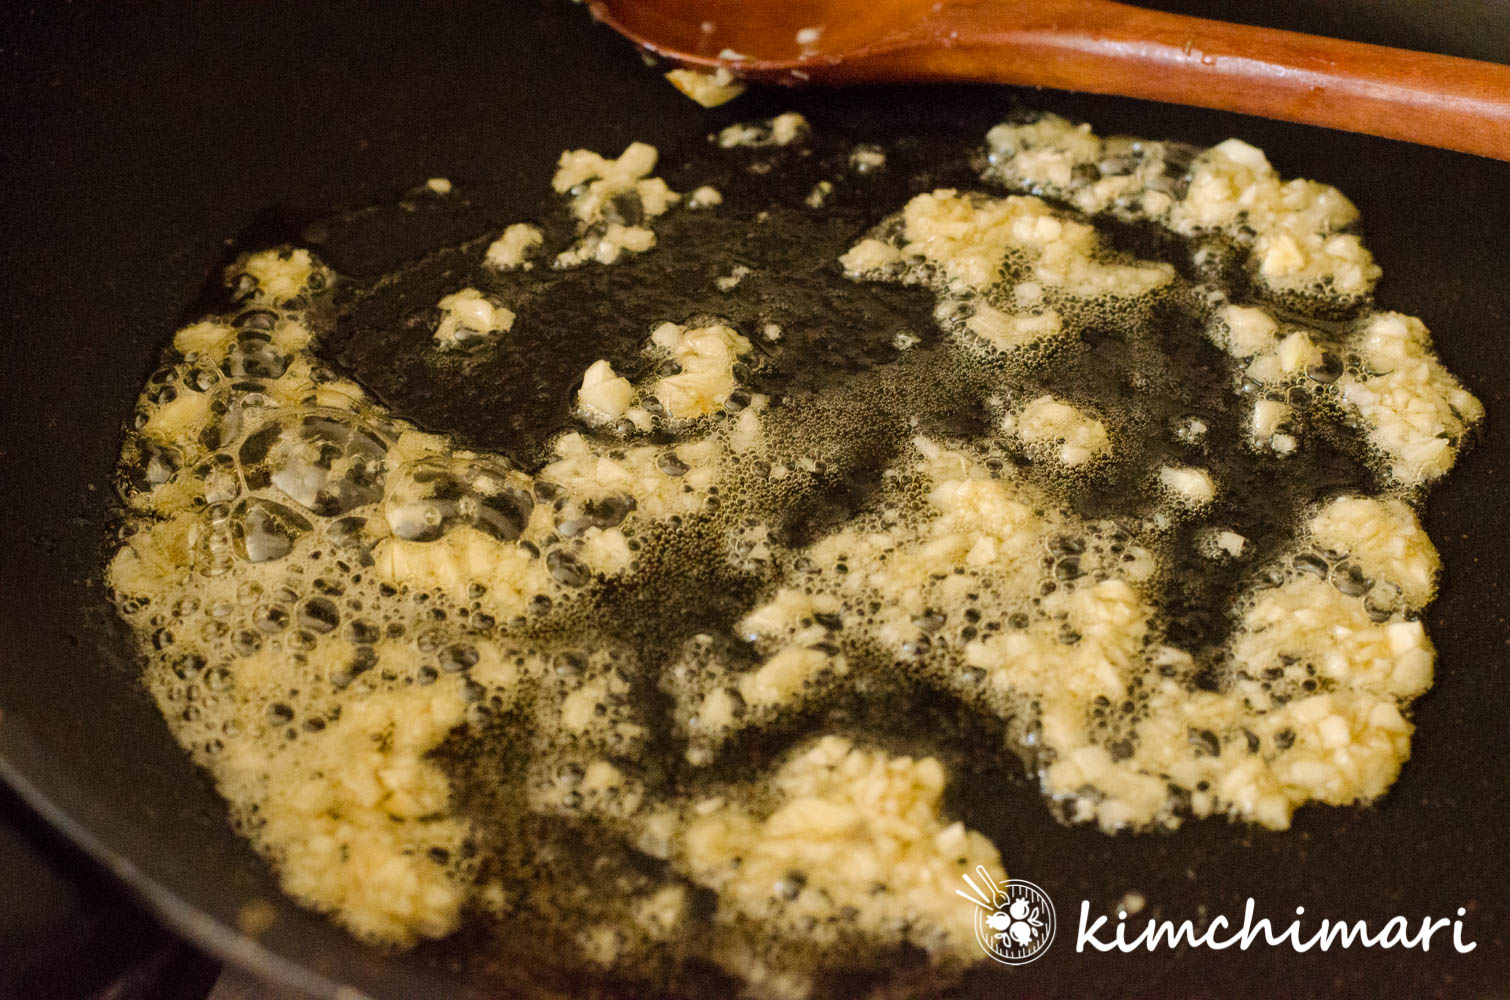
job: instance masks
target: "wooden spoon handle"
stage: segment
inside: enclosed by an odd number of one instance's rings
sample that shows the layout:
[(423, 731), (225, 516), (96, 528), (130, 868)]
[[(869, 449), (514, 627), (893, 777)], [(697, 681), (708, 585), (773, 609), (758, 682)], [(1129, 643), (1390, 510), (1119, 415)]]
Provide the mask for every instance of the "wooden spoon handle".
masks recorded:
[(982, 80), (1124, 95), (1245, 113), (1372, 134), (1510, 160), (1510, 66), (1175, 15), (1112, 2), (1088, 3), (1083, 0), (1040, 0), (1036, 3), (1004, 3), (999, 0), (957, 0), (939, 6), (927, 22), (932, 45), (875, 46), (872, 59), (900, 58), (915, 80), (919, 70), (935, 78)]

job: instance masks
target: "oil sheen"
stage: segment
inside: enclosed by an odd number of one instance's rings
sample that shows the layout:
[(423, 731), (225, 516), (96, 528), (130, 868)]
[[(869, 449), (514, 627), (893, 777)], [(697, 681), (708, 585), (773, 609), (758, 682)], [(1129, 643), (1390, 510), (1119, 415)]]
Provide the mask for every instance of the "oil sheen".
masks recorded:
[(953, 153), (906, 140), (886, 149), (783, 117), (727, 129), (662, 177), (655, 148), (565, 152), (542, 214), (365, 281), (344, 277), (305, 246), (253, 249), (228, 268), (225, 306), (176, 333), (143, 390), (118, 473), (127, 511), (106, 573), (140, 650), (145, 686), (290, 895), (367, 939), (400, 945), (462, 933), (524, 935), (575, 977), (783, 998), (854, 990), (834, 977), (857, 963), (939, 988), (979, 958), (970, 906), (954, 896), (962, 872), (1010, 870), (1013, 848), (968, 828), (944, 805), (954, 765), (1007, 759), (1038, 782), (1048, 814), (1114, 832), (1216, 815), (1283, 830), (1298, 807), (1370, 802), (1388, 790), (1410, 750), (1409, 704), (1430, 686), (1435, 655), (1419, 616), (1434, 596), (1440, 563), (1416, 510), (1469, 441), (1483, 408), (1440, 364), (1421, 321), (1372, 306), (1378, 274), (1350, 202), (1330, 186), (1279, 177), (1260, 150), (1234, 139), (1207, 150), (1095, 133), (1051, 115), (1010, 120)]

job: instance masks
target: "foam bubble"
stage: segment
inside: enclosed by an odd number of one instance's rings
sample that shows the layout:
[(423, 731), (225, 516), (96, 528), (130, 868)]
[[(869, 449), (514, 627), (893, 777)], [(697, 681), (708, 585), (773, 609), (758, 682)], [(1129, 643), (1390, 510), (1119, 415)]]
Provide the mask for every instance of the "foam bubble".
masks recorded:
[[(929, 733), (898, 749), (906, 717), (860, 725), (846, 706), (926, 689), (992, 728), (976, 755), (1022, 757), (1061, 816), (1115, 830), (1219, 814), (1282, 829), (1303, 803), (1367, 801), (1386, 791), (1410, 746), (1405, 709), (1429, 684), (1434, 653), (1417, 617), (1434, 592), (1438, 560), (1408, 502), (1451, 463), (1482, 410), (1437, 363), (1418, 320), (1366, 312), (1340, 322), (1223, 284), (1208, 230), (1173, 215), (1182, 191), (1228, 160), (1269, 184), (1258, 162), (1237, 146), (1184, 166), (1170, 149), (1155, 159), (1078, 129), (993, 131), (991, 176), (1078, 201), (1130, 176), (1114, 212), (1160, 230), (1128, 232), (1025, 192), (907, 191), (891, 216), (817, 263), (794, 255), (783, 273), (750, 259), (713, 314), (662, 289), (633, 347), (573, 369), (576, 416), (529, 465), (423, 429), (320, 361), (340, 281), (305, 249), (249, 254), (227, 276), (237, 308), (180, 330), (144, 389), (120, 465), (128, 516), (108, 572), (120, 611), (138, 639), (146, 682), (178, 739), (214, 777), (239, 828), (273, 864), (289, 893), (369, 939), (404, 943), (450, 933), (469, 915), (525, 927), (585, 964), (654, 983), (685, 959), (708, 959), (770, 996), (805, 996), (838, 950), (923, 948), (941, 981), (978, 956), (942, 875), (872, 893), (864, 863), (935, 874), (1007, 855), (946, 816), (937, 751), (976, 732)], [(598, 260), (612, 229), (664, 216), (677, 197), (650, 175), (656, 153), (636, 143), (615, 161), (580, 151), (563, 156), (555, 185), (574, 221), (568, 245), (551, 245), (548, 227), (510, 226), (466, 302), (493, 332), (503, 331), (494, 282), (507, 280), (524, 325), (564, 271), (523, 267), (529, 253)], [(694, 223), (662, 220), (655, 252), (676, 262), (748, 235), (748, 222), (708, 199)], [(818, 143), (799, 122), (784, 119), (727, 133), (728, 145)], [(904, 323), (881, 307), (896, 287), (926, 300)], [(810, 297), (780, 312), (765, 295), (775, 278)], [(1416, 416), (1452, 426), (1440, 447), (1411, 429)], [(838, 190), (799, 211), (808, 219), (845, 210)], [(720, 185), (737, 204), (755, 181), (739, 170)], [(863, 785), (885, 806), (848, 823)], [(898, 185), (906, 172), (896, 160), (863, 183)], [(1323, 217), (1270, 218), (1272, 236)], [(491, 335), (468, 345), (481, 358), (505, 347)], [(814, 179), (798, 174), (789, 193), (800, 204)]]

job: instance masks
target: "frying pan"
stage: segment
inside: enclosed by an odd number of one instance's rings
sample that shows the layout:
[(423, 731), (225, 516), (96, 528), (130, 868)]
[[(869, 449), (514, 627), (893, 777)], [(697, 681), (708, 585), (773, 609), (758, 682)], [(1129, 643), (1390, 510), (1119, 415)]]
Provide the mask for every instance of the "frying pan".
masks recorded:
[[(436, 174), (468, 184), (483, 216), (500, 225), (530, 216), (562, 148), (617, 150), (637, 138), (674, 150), (729, 122), (793, 108), (886, 141), (948, 117), (988, 122), (1018, 101), (1122, 131), (1208, 144), (1234, 134), (1265, 148), (1282, 173), (1335, 183), (1360, 205), (1370, 244), (1386, 271), (1378, 302), (1425, 318), (1448, 365), (1488, 406), (1485, 435), (1431, 498), (1425, 521), (1448, 569), (1427, 625), (1440, 653), (1436, 688), (1416, 705), (1414, 755), (1388, 797), (1374, 809), (1304, 808), (1285, 834), (1205, 820), (1168, 834), (1115, 835), (1056, 824), (1021, 774), (951, 792), (951, 802), (1000, 845), (1012, 873), (1042, 885), (1060, 907), (1060, 940), (1032, 966), (979, 968), (962, 987), (971, 996), (1510, 995), (1509, 704), (1503, 672), (1510, 649), (1505, 490), (1510, 402), (1510, 164), (1283, 124), (1115, 99), (988, 88), (887, 89), (833, 93), (754, 93), (714, 113), (695, 108), (578, 8), (560, 1), (409, 6), (292, 4), (8, 8), (1, 18), (4, 225), (0, 235), (6, 329), (0, 353), (0, 774), (40, 812), (138, 891), (177, 930), (296, 995), (474, 998), (529, 993), (536, 984), (529, 940), (483, 956), (462, 939), (398, 954), (366, 946), (281, 897), (268, 870), (231, 830), (211, 785), (183, 757), (144, 691), (99, 581), (120, 431), (162, 339), (187, 315), (233, 239), (246, 246), (287, 238), (302, 220), (337, 206), (379, 202)], [(1248, 896), (1281, 925), (1301, 905), (1310, 920), (1464, 915), (1474, 952), (1349, 950), (1298, 955), (1286, 949), (1076, 955), (1073, 930), (1081, 899), (1103, 914), (1129, 889), (1143, 893), (1154, 916), (1239, 915)], [(1239, 11), (1264, 24), (1510, 61), (1510, 10), (1465, 0), (1421, 6), (1412, 0), (1298, 1)], [(250, 902), (272, 918), (255, 939), (236, 929)], [(1207, 16), (1240, 13), (1185, 0), (1161, 5)]]

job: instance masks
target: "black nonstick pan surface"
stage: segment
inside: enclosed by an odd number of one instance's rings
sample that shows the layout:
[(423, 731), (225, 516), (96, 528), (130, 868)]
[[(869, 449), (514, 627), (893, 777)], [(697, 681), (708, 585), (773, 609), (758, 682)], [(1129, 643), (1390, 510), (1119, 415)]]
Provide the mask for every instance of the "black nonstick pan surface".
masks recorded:
[[(1208, 144), (1235, 135), (1264, 148), (1282, 173), (1335, 183), (1361, 207), (1368, 241), (1385, 271), (1378, 303), (1424, 317), (1447, 364), (1488, 407), (1484, 436), (1431, 498), (1425, 520), (1448, 570), (1426, 624), (1439, 650), (1437, 687), (1415, 705), (1413, 757), (1385, 801), (1367, 810), (1306, 807), (1285, 834), (1205, 820), (1171, 834), (1114, 836), (1058, 825), (1024, 779), (950, 792), (1000, 846), (1010, 871), (1045, 888), (1060, 909), (1060, 939), (1032, 966), (980, 968), (962, 987), (967, 996), (1510, 996), (1510, 851), (1510, 712), (1506, 489), (1510, 401), (1510, 164), (1266, 121), (1117, 99), (987, 88), (894, 88), (834, 93), (757, 92), (714, 112), (696, 108), (644, 67), (631, 49), (565, 1), (421, 5), (251, 4), (13, 7), (0, 14), (0, 196), (6, 201), (0, 241), (0, 774), (38, 810), (143, 894), (177, 929), (286, 988), (314, 996), (465, 997), (524, 995), (538, 986), (529, 940), (481, 956), (462, 939), (399, 954), (366, 947), (282, 898), (264, 864), (230, 831), (220, 799), (180, 752), (144, 691), (99, 580), (121, 429), (161, 342), (189, 313), (232, 246), (281, 241), (331, 209), (383, 202), (437, 174), (469, 186), (479, 216), (499, 226), (531, 215), (562, 148), (617, 150), (637, 138), (674, 152), (728, 122), (791, 109), (886, 140), (929, 128), (938, 120), (988, 122), (1020, 103), (1091, 121), (1101, 133), (1122, 131)], [(1301, 905), (1312, 918), (1461, 917), (1474, 952), (1355, 949), (1298, 955), (1286, 948), (1076, 955), (1073, 929), (1082, 899), (1104, 914), (1129, 890), (1145, 895), (1153, 916), (1241, 915), (1246, 898), (1282, 924)], [(1498, 4), (1334, 1), (1228, 11), (1258, 22), (1510, 62), (1510, 9)], [(1213, 15), (1223, 5), (1187, 2), (1165, 6)]]

